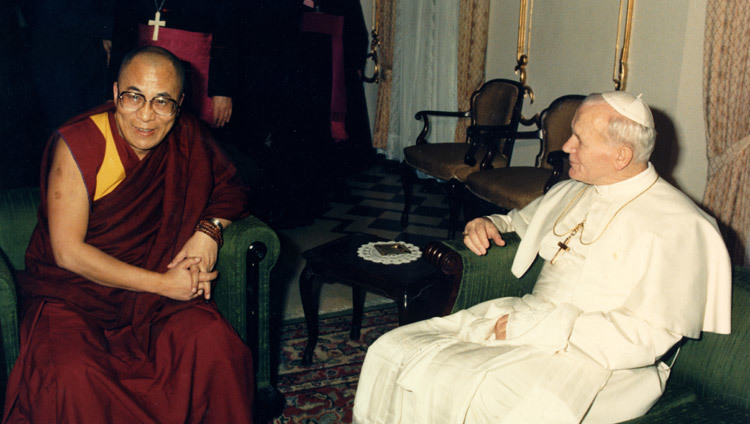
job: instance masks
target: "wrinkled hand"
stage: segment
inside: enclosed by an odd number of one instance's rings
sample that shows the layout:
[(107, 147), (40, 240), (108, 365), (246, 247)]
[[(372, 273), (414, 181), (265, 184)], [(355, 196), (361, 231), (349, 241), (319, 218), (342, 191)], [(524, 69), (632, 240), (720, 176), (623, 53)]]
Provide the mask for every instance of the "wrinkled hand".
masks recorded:
[(506, 331), (509, 318), (509, 314), (507, 314), (500, 317), (496, 323), (494, 328), (494, 332), (497, 340), (506, 340), (507, 336), (507, 332)]
[(493, 240), (496, 245), (500, 246), (504, 246), (505, 242), (502, 238), (496, 226), (487, 217), (481, 217), (468, 222), (464, 230), (464, 243), (471, 251), (480, 256), (486, 254), (490, 246), (489, 240)]
[(202, 260), (196, 257), (190, 257), (177, 262), (173, 266), (171, 263), (168, 271), (164, 273), (164, 280), (162, 285), (157, 293), (161, 295), (172, 299), (184, 301), (191, 300), (204, 294), (205, 287), (207, 286), (210, 294), (210, 284), (217, 276), (219, 272), (201, 272), (197, 266)]
[(200, 281), (194, 288), (196, 292), (203, 295), (206, 300), (210, 299), (211, 293), (211, 282), (219, 275), (214, 269), (218, 254), (218, 245), (212, 238), (202, 232), (196, 231), (168, 265), (168, 269), (172, 269), (189, 258), (198, 258), (201, 260), (190, 266), (191, 270), (194, 268), (201, 273), (215, 275), (210, 281)]
[(231, 97), (219, 96), (212, 96), (211, 98), (213, 113), (213, 123), (214, 127), (223, 127), (227, 123), (228, 123), (231, 117), (233, 104)]

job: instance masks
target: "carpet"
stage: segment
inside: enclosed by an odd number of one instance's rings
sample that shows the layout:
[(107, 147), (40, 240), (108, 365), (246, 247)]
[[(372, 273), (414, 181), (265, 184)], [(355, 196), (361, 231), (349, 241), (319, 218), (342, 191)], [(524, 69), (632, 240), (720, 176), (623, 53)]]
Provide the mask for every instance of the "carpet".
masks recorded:
[(286, 406), (282, 414), (271, 422), (275, 424), (319, 424), (352, 423), (352, 408), (360, 370), (368, 346), (387, 331), (396, 327), (398, 320), (396, 307), (389, 307), (365, 311), (363, 319), (360, 340), (349, 340), (351, 314), (341, 314), (320, 319), (319, 326), (320, 334), (312, 366), (304, 367), (301, 363), (301, 355), (308, 339), (305, 322), (294, 322), (284, 325), (281, 334), (281, 356), (279, 361), (278, 388), (286, 397)]

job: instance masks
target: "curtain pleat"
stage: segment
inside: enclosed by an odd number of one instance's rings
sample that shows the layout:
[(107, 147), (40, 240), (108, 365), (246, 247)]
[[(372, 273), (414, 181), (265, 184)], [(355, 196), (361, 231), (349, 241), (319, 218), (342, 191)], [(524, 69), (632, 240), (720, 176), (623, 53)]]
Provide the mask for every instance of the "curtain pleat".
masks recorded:
[[(485, 73), (485, 64), (489, 19), (490, 0), (460, 0), (459, 24), (457, 96), (459, 110), (469, 110), (470, 95), (484, 83)], [(389, 118), (391, 106), (395, 34), (396, 22), (396, 0), (379, 0), (376, 12), (378, 18), (381, 40), (379, 55), (381, 77), (378, 88), (373, 136), (373, 146), (380, 149), (386, 149), (390, 122)], [(456, 129), (455, 140), (461, 142), (465, 141), (466, 128), (469, 124), (460, 120)]]
[[(459, 29), (458, 58), (458, 84), (457, 97), (459, 110), (464, 111), (470, 109), (470, 95), (483, 84), (485, 76), (485, 65), (489, 20), (490, 4), (489, 0), (460, 0)], [(469, 124), (468, 120), (459, 120), (456, 127), (455, 142), (462, 142), (466, 141), (466, 130)]]
[(704, 48), (704, 95), (706, 122), (708, 166), (708, 179), (702, 205), (717, 218), (734, 264), (744, 264), (750, 226), (750, 1), (709, 0), (707, 6)]
[(381, 43), (379, 51), (380, 79), (378, 86), (375, 119), (373, 134), (373, 147), (383, 149), (387, 146), (387, 141), (389, 130), (389, 120), (392, 82), (393, 57), (395, 38), (395, 25), (396, 19), (395, 15), (396, 5), (396, 0), (378, 0), (376, 13), (379, 26), (380, 37)]

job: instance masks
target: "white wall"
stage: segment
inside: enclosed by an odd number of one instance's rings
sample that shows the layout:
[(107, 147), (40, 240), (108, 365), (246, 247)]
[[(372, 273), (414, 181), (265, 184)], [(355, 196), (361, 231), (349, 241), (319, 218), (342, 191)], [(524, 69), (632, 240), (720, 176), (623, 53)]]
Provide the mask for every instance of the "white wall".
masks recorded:
[[(660, 173), (697, 201), (701, 200), (705, 186), (707, 166), (702, 94), (703, 40), (706, 0), (635, 0), (627, 90), (636, 93), (642, 93), (654, 111), (659, 136), (654, 160)], [(535, 0), (532, 25), (530, 62), (527, 68), (527, 82), (535, 92), (535, 102), (524, 106), (524, 116), (530, 116), (542, 109), (558, 96), (576, 93), (584, 94), (615, 89), (612, 80), (616, 30), (619, 0)], [(513, 72), (515, 65), (519, 0), (491, 0), (486, 78), (518, 78)], [(516, 165), (531, 163), (535, 153), (533, 145), (519, 143), (514, 159)], [(367, 84), (366, 90), (371, 119), (373, 123), (377, 88), (376, 84)], [(361, 0), (366, 22), (371, 25), (372, 0)]]
[[(701, 200), (706, 181), (705, 128), (703, 116), (702, 83), (703, 34), (706, 0), (636, 0), (634, 9), (627, 90), (642, 95), (653, 109), (659, 135), (654, 160), (660, 172), (696, 200)], [(534, 0), (530, 60), (527, 68), (527, 83), (535, 92), (535, 103), (525, 105), (524, 115), (529, 116), (539, 111), (560, 95), (614, 90), (612, 81), (619, 0)], [(513, 72), (515, 64), (519, 0), (491, 0), (491, 10), (486, 74), (488, 79), (497, 77), (517, 79)], [(528, 157), (519, 145), (519, 157)]]

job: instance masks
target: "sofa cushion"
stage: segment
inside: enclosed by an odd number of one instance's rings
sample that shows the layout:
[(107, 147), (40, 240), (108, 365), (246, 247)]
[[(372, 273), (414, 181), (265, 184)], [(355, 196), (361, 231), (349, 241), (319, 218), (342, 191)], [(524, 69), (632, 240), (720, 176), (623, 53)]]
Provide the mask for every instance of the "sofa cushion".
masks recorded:
[[(463, 163), (470, 146), (468, 143), (438, 143), (436, 144), (426, 144), (404, 147), (404, 159), (407, 164), (424, 173), (446, 181), (454, 179), (464, 182), (469, 175), (478, 171), (481, 163), (487, 152), (486, 147), (480, 147), (475, 155), (476, 163), (473, 167)], [(497, 155), (491, 165), (496, 168), (506, 166), (507, 160), (501, 155)]]
[(675, 406), (662, 411), (655, 411), (646, 415), (626, 422), (628, 424), (642, 424), (646, 423), (665, 424), (676, 424), (695, 423), (728, 424), (745, 423), (750, 422), (750, 410), (741, 407), (735, 406), (716, 400), (699, 400), (694, 402), (690, 402)]
[(653, 407), (649, 410), (648, 415), (664, 413), (672, 409), (686, 405), (696, 401), (697, 397), (692, 388), (688, 386), (678, 384), (669, 384), (668, 385), (664, 393)]
[(710, 333), (703, 333), (701, 340), (687, 340), (682, 347), (674, 365), (668, 385), (674, 383), (688, 385), (694, 389), (699, 398), (717, 399), (730, 405), (750, 409), (750, 348), (750, 276), (750, 269), (735, 267), (733, 271), (732, 314), (732, 327), (730, 336)]

